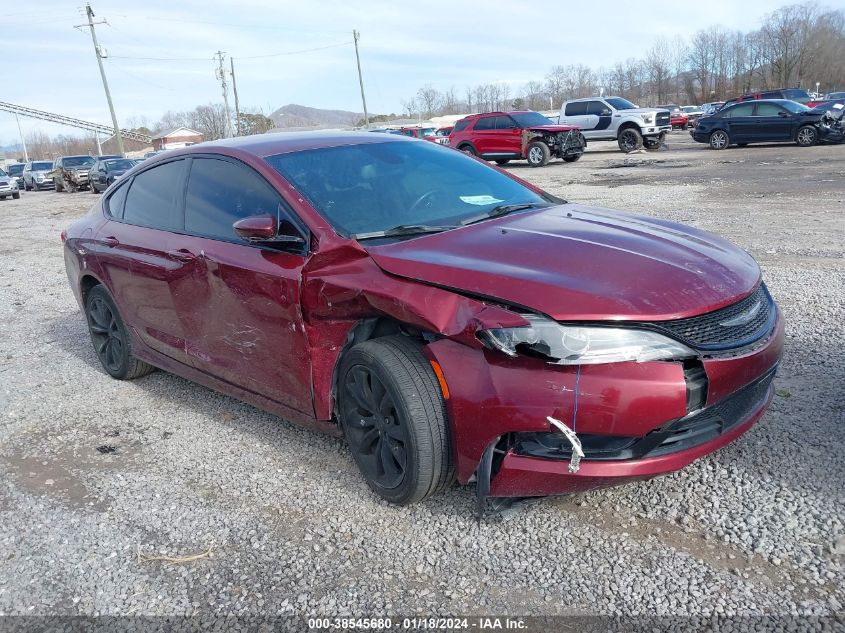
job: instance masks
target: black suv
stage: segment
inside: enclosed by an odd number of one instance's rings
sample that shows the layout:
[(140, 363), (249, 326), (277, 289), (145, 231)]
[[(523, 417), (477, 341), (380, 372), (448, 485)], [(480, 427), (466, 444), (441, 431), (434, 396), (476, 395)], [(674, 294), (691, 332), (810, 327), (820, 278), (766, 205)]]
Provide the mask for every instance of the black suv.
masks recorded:
[(752, 100), (771, 99), (785, 99), (805, 104), (813, 100), (811, 96), (806, 90), (794, 88), (784, 88), (786, 89), (769, 90), (745, 95), (731, 99), (725, 102), (723, 108), (736, 103)]

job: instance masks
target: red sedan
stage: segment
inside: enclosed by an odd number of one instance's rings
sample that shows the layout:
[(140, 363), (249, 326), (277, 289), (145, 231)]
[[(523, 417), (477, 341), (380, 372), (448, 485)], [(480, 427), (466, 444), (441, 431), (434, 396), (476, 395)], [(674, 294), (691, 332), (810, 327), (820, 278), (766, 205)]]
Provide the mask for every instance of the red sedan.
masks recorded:
[(158, 367), (243, 400), (298, 424), (344, 437), (369, 487), (388, 501), (403, 504), (419, 501), (453, 483), (476, 481), (480, 505), (490, 496), (540, 496), (597, 488), (672, 472), (738, 438), (761, 418), (770, 400), (783, 342), (783, 321), (752, 257), (716, 235), (671, 222), (568, 203), (459, 151), (401, 136), (359, 133), (254, 136), (208, 143), (166, 153), (140, 164), (109, 188), (91, 212), (62, 233), (68, 281), (86, 317), (92, 343), (104, 370), (116, 379), (138, 378)]

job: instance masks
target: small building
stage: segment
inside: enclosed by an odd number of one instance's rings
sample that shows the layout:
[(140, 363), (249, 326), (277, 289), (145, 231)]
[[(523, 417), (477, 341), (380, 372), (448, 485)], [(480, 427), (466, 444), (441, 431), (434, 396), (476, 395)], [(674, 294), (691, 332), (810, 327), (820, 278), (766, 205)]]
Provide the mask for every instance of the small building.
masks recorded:
[(158, 151), (182, 148), (199, 143), (203, 141), (203, 137), (201, 133), (186, 127), (177, 127), (156, 132), (152, 137), (153, 150)]

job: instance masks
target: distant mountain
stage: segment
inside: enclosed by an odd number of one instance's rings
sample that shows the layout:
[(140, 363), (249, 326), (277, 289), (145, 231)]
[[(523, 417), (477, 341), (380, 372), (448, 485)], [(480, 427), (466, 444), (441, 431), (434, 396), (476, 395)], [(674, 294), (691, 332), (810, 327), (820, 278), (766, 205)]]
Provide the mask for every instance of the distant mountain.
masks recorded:
[(279, 108), (269, 116), (278, 128), (303, 127), (352, 127), (363, 118), (363, 113), (340, 110), (332, 110), (315, 108), (294, 104), (289, 104)]

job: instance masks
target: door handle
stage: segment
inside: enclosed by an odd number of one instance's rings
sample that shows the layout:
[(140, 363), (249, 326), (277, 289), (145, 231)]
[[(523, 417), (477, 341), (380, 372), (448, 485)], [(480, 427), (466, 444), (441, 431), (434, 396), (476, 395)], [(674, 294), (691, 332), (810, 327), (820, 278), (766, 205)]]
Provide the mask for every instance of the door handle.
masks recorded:
[(119, 240), (113, 236), (108, 236), (101, 239), (104, 244), (109, 247), (115, 247), (120, 244)]
[(195, 254), (186, 249), (179, 249), (175, 250), (167, 251), (167, 255), (173, 259), (181, 262), (188, 263), (195, 261), (197, 257)]

